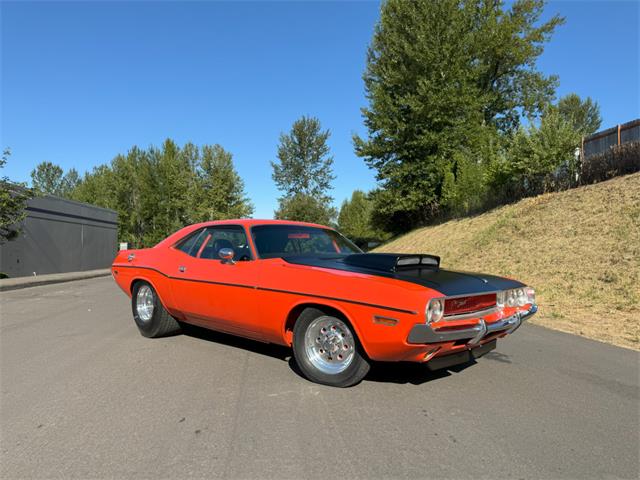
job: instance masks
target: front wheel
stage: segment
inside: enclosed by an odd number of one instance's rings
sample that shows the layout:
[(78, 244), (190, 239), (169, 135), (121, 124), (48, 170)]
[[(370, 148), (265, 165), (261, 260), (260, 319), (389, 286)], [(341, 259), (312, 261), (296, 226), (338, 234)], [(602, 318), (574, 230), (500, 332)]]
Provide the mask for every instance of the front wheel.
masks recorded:
[(306, 308), (295, 323), (293, 335), (293, 350), (296, 361), (303, 374), (311, 381), (322, 384), (339, 387), (348, 387), (360, 382), (369, 371), (370, 366), (362, 351), (355, 334), (349, 324), (341, 318), (327, 314), (315, 308)]
[(132, 293), (132, 309), (134, 320), (140, 332), (143, 336), (153, 338), (167, 336), (180, 332), (180, 327), (177, 321), (166, 311), (153, 287), (147, 282), (140, 281), (135, 284)]

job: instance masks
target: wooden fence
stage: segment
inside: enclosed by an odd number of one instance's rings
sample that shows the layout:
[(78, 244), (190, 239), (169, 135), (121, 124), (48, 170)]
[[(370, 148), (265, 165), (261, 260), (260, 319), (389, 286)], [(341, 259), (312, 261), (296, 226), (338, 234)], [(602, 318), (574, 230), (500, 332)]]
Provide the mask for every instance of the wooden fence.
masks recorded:
[(629, 122), (598, 132), (587, 137), (583, 137), (582, 142), (581, 155), (583, 159), (602, 153), (606, 151), (613, 146), (635, 141), (640, 141), (640, 118)]

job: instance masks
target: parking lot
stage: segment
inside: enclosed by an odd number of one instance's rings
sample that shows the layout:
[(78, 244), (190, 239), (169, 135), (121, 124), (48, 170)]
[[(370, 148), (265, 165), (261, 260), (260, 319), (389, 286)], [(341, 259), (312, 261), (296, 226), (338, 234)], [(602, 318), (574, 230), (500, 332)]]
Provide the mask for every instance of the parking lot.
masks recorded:
[(378, 363), (362, 383), (350, 389), (336, 389), (312, 384), (299, 375), (287, 349), (190, 328), (185, 335), (153, 340), (140, 336), (132, 320), (129, 301), (109, 277), (1, 292), (1, 478), (8, 478), (358, 478), (603, 478), (608, 477), (637, 478), (639, 473), (639, 353), (526, 324), (516, 334), (498, 343), (498, 348), (470, 366), (432, 374), (423, 365)]

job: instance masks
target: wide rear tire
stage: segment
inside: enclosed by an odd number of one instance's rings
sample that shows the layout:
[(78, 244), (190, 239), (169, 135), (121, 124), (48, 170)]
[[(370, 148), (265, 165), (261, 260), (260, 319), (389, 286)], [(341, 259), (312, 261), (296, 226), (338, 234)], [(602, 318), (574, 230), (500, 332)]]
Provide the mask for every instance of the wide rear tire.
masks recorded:
[(305, 377), (316, 383), (337, 387), (348, 387), (359, 383), (368, 373), (370, 366), (357, 338), (355, 332), (346, 320), (332, 314), (330, 315), (316, 308), (307, 308), (301, 313), (294, 326), (293, 337), (293, 348), (294, 356), (298, 366)]
[(153, 338), (162, 337), (175, 334), (180, 332), (180, 325), (166, 310), (162, 304), (154, 288), (147, 282), (140, 281), (135, 284), (132, 293), (132, 309), (134, 320), (141, 334), (146, 337)]

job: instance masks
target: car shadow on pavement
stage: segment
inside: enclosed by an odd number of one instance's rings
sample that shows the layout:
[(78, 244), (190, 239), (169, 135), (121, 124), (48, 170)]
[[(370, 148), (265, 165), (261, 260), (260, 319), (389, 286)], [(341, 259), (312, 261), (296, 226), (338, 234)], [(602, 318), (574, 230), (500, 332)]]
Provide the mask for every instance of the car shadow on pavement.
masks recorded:
[(229, 334), (219, 332), (188, 324), (181, 324), (183, 334), (192, 337), (249, 351), (285, 361), (292, 357), (292, 352), (290, 348), (278, 345), (265, 343)]
[(471, 360), (470, 362), (443, 369), (432, 371), (424, 364), (409, 362), (374, 362), (369, 373), (363, 381), (419, 385), (432, 381), (447, 377), (460, 372), (476, 364), (476, 360)]
[[(370, 371), (364, 379), (363, 382), (376, 382), (421, 385), (427, 382), (443, 378), (462, 371), (476, 363), (473, 359), (471, 362), (440, 370), (432, 371), (425, 365), (411, 362), (373, 362)], [(249, 351), (254, 353), (271, 357), (287, 362), (289, 368), (299, 376), (305, 378), (293, 357), (291, 348), (273, 344), (269, 344), (245, 338), (223, 333), (188, 324), (182, 324), (182, 334), (215, 343)]]

